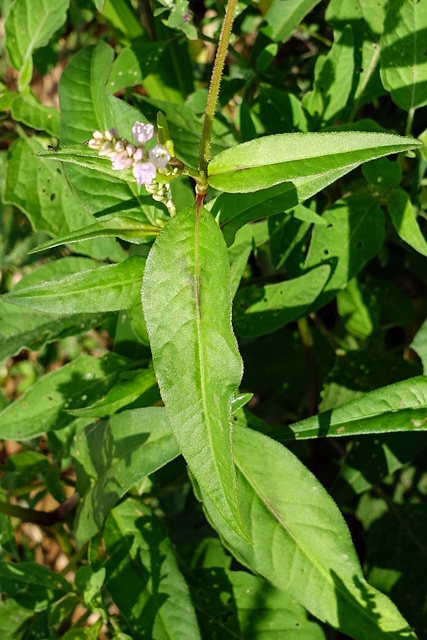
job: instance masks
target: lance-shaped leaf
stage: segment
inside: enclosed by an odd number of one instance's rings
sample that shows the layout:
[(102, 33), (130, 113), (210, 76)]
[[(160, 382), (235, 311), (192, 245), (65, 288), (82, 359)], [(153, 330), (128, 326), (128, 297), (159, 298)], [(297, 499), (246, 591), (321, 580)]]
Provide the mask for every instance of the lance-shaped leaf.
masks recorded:
[(231, 327), (231, 299), (227, 250), (221, 233), (211, 214), (202, 207), (198, 216), (195, 206), (182, 212), (170, 221), (154, 243), (146, 263), (142, 292), (142, 303), (151, 345), (154, 365), (161, 393), (174, 434), (188, 465), (207, 495), (221, 512), (229, 525), (241, 537), (247, 538), (240, 516), (231, 444), (231, 402), (242, 377), (242, 363)]
[(161, 228), (145, 222), (145, 217), (134, 213), (126, 214), (118, 213), (105, 216), (100, 221), (66, 235), (44, 243), (38, 246), (28, 253), (35, 253), (64, 244), (73, 244), (85, 240), (103, 237), (118, 237), (131, 243), (138, 244), (148, 242), (157, 236)]
[(236, 535), (202, 491), (202, 497), (211, 523), (219, 531), (224, 542), (240, 562), (288, 593), (318, 618), (356, 640), (416, 640), (416, 636), (395, 606), (387, 597), (369, 585), (364, 578), (347, 526), (337, 506), (323, 487), (307, 468), (285, 447), (261, 434), (236, 426), (234, 436), (236, 465), (238, 470), (238, 486), (244, 522), (254, 542), (249, 544)]
[(55, 314), (64, 314), (83, 313), (89, 309), (93, 312), (102, 311), (114, 311), (128, 308), (137, 305), (145, 260), (140, 256), (133, 256), (116, 265), (109, 265), (23, 288), (4, 296), (4, 300), (26, 307)]
[(320, 133), (292, 133), (261, 137), (222, 152), (213, 158), (208, 168), (208, 181), (211, 186), (221, 191), (242, 193), (255, 191), (300, 178), (346, 168), (351, 169), (364, 162), (393, 153), (401, 152), (421, 146), (421, 142), (412, 139), (389, 134), (351, 131)]

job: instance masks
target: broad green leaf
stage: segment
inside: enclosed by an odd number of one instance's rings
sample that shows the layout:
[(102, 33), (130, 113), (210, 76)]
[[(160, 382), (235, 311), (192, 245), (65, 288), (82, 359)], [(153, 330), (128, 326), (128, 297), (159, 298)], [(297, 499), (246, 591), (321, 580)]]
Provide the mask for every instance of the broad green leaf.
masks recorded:
[(426, 409), (427, 405), (427, 381), (425, 377), (419, 376), (374, 390), (337, 407), (291, 425), (292, 430), (296, 438), (318, 437), (324, 435), (344, 436), (368, 433), (389, 433), (399, 431), (427, 431)]
[(15, 600), (17, 604), (27, 609), (31, 609), (34, 611), (41, 611), (49, 607), (51, 603), (64, 596), (72, 590), (71, 585), (58, 573), (34, 562), (22, 562), (18, 563), (0, 563), (0, 582), (2, 592), (7, 599)]
[(34, 129), (45, 131), (57, 137), (59, 136), (59, 111), (52, 107), (42, 104), (34, 95), (28, 87), (20, 93), (10, 93), (9, 96), (11, 100), (10, 108), (11, 114), (14, 120), (21, 122)]
[(388, 192), (392, 188), (398, 187), (402, 177), (402, 166), (397, 162), (393, 162), (386, 158), (381, 158), (365, 164), (362, 166), (362, 173), (369, 183), (380, 190)]
[[(93, 132), (97, 130), (104, 131), (112, 127), (116, 128), (120, 135), (130, 140), (132, 127), (135, 122), (143, 120), (141, 114), (134, 108), (107, 92), (106, 85), (111, 70), (114, 53), (113, 49), (100, 40), (96, 45), (85, 48), (72, 58), (62, 74), (59, 86), (59, 94), (61, 109), (61, 146), (83, 143), (92, 137)], [(66, 170), (78, 198), (91, 213), (112, 213), (116, 211), (144, 213), (148, 222), (153, 223), (152, 207), (146, 205), (147, 199), (140, 195), (140, 190), (132, 176), (128, 183), (118, 179), (119, 175), (103, 176), (93, 169), (68, 165)]]
[(228, 249), (228, 254), (230, 265), (230, 285), (232, 296), (233, 298), (237, 291), (249, 258), (254, 246), (253, 236), (249, 225), (247, 225), (239, 230), (236, 236), (234, 243)]
[[(25, 137), (14, 142), (9, 151), (9, 159), (7, 167), (6, 186), (4, 194), (4, 201), (15, 205), (25, 213), (35, 231), (45, 231), (52, 236), (63, 236), (74, 230), (93, 223), (95, 219), (82, 205), (76, 197), (67, 180), (59, 163), (49, 162), (43, 159), (34, 157), (35, 153), (41, 151), (43, 147), (36, 137)], [(112, 239), (102, 239), (95, 242), (88, 241), (75, 247), (79, 252), (100, 259), (109, 258), (114, 261), (121, 261), (126, 255), (122, 248)]]
[(126, 372), (117, 382), (115, 386), (107, 393), (106, 397), (96, 402), (92, 405), (79, 409), (69, 409), (68, 412), (77, 417), (100, 417), (111, 416), (125, 406), (145, 396), (152, 401), (145, 404), (149, 405), (159, 400), (155, 374), (153, 369), (138, 370)]
[(168, 223), (153, 245), (145, 266), (142, 293), (142, 301), (153, 357), (153, 361), (161, 393), (171, 425), (180, 448), (191, 470), (206, 493), (223, 513), (226, 520), (240, 536), (246, 536), (240, 520), (231, 442), (231, 402), (242, 378), (242, 363), (231, 325), (231, 299), (227, 251), (221, 232), (210, 213), (202, 207), (198, 215), (193, 207), (180, 213)]
[(271, 0), (267, 2), (268, 9), (264, 16), (268, 26), (264, 31), (272, 40), (279, 42), (286, 42), (306, 15), (318, 4), (319, 0)]
[(68, 315), (76, 313), (83, 313), (89, 309), (93, 312), (104, 312), (130, 308), (138, 303), (145, 260), (142, 256), (133, 256), (118, 264), (104, 266), (50, 281), (23, 288), (3, 296), (4, 300), (22, 306), (37, 310), (60, 315)]
[(149, 242), (155, 238), (159, 233), (162, 228), (145, 223), (144, 215), (138, 216), (134, 213), (128, 215), (119, 213), (115, 213), (103, 217), (100, 221), (64, 236), (37, 246), (29, 253), (35, 253), (58, 246), (62, 244), (71, 244), (82, 241), (102, 237), (117, 237), (132, 243), (137, 244)]
[(387, 203), (388, 211), (394, 227), (400, 238), (410, 245), (414, 249), (423, 256), (427, 256), (427, 243), (421, 231), (416, 219), (415, 212), (408, 194), (402, 189), (397, 188), (390, 191), (387, 198)]
[(310, 308), (324, 288), (331, 274), (331, 269), (329, 265), (324, 265), (310, 271), (295, 279), (273, 284), (267, 284), (262, 287), (253, 286), (241, 288), (235, 298), (233, 309), (233, 325), (238, 336), (249, 337), (264, 335), (273, 332), (291, 322), (305, 316)]
[(125, 87), (133, 87), (142, 84), (143, 80), (155, 71), (160, 58), (165, 49), (167, 42), (144, 42), (140, 44), (135, 44), (122, 50), (114, 61), (108, 82), (107, 87), (111, 92), (116, 92)]
[(125, 40), (132, 40), (142, 36), (144, 32), (143, 27), (138, 17), (131, 4), (126, 0), (105, 0), (102, 9), (103, 16), (115, 29), (123, 34)]
[(33, 613), (31, 609), (26, 609), (19, 606), (15, 600), (10, 599), (0, 601), (0, 632), (1, 630), (3, 640), (15, 640), (17, 637), (16, 633), (21, 625), (29, 618), (32, 617)]
[(418, 330), (410, 346), (418, 355), (422, 361), (424, 374), (427, 375), (427, 321), (425, 321)]
[(293, 133), (262, 137), (226, 150), (214, 157), (208, 168), (208, 181), (211, 186), (221, 191), (245, 193), (267, 188), (281, 183), (290, 182), (296, 179), (344, 169), (350, 170), (364, 162), (393, 153), (402, 152), (422, 146), (420, 141), (390, 134), (349, 131), (320, 133)]
[(297, 131), (306, 132), (308, 127), (306, 117), (300, 101), (295, 95), (273, 87), (267, 86), (259, 86), (259, 101), (254, 104), (251, 111), (255, 111), (265, 128), (266, 134), (277, 134), (287, 132)]
[(30, 0), (19, 0), (12, 5), (5, 24), (6, 38), (5, 44), (9, 59), (12, 65), (19, 73), (19, 86), (21, 90), (31, 82), (33, 68), (32, 57), (33, 51), (48, 44), (53, 35), (65, 23), (69, 0), (39, 0), (35, 3)]
[[(392, 598), (401, 608), (411, 622), (414, 630), (420, 638), (424, 638), (427, 627), (427, 612), (424, 605), (424, 597), (427, 590), (427, 560), (424, 547), (427, 522), (426, 511), (423, 504), (413, 504), (409, 502), (401, 505), (393, 504), (393, 509), (386, 513), (374, 523), (369, 533), (365, 558), (365, 564), (368, 578), (372, 584)], [(404, 490), (408, 489), (406, 482)]]
[(364, 577), (344, 519), (334, 502), (319, 482), (290, 451), (278, 443), (261, 434), (236, 426), (234, 434), (234, 450), (238, 476), (238, 485), (243, 519), (254, 543), (247, 543), (232, 531), (220, 513), (212, 504), (205, 494), (201, 493), (208, 517), (238, 561), (292, 596), (315, 616), (356, 640), (382, 640), (410, 638), (415, 640), (416, 636), (390, 600), (367, 583)]
[(368, 338), (378, 326), (379, 322), (379, 309), (372, 291), (355, 278), (353, 278), (345, 289), (337, 294), (337, 304), (338, 312), (342, 319), (346, 329), (350, 334), (362, 339)]
[(105, 315), (88, 313), (74, 314), (58, 318), (58, 316), (23, 308), (13, 304), (9, 304), (3, 300), (0, 300), (0, 323), (1, 327), (0, 340), (0, 361), (7, 357), (16, 355), (24, 348), (37, 351), (53, 340), (65, 338), (70, 335), (77, 335), (101, 324), (102, 320), (105, 319)]
[(320, 125), (332, 124), (348, 104), (353, 83), (354, 65), (353, 42), (353, 33), (351, 25), (348, 25), (336, 39), (332, 47), (326, 56), (319, 56), (316, 62), (314, 83), (313, 90), (304, 96), (303, 105), (312, 117), (312, 128), (316, 128)]
[(71, 453), (77, 476), (77, 487), (82, 499), (75, 519), (75, 535), (82, 543), (95, 535), (109, 511), (132, 487), (179, 455), (179, 451), (167, 420), (165, 408), (151, 407), (125, 411), (111, 418), (109, 422), (98, 423), (95, 429), (92, 424), (76, 436)]
[(106, 587), (127, 623), (134, 638), (149, 638), (153, 640), (169, 640), (173, 638), (187, 638), (197, 640), (201, 637), (188, 587), (179, 569), (172, 545), (163, 526), (148, 507), (141, 500), (129, 499), (116, 507), (108, 516), (104, 526), (102, 543), (100, 550), (101, 563), (96, 562), (107, 569)]
[(353, 50), (354, 60), (354, 66), (357, 71), (353, 77), (353, 88), (348, 107), (344, 112), (353, 120), (360, 106), (370, 102), (385, 93), (379, 74), (380, 48), (379, 39), (383, 31), (383, 25), (387, 8), (388, 0), (380, 0), (374, 3), (361, 0), (331, 0), (328, 4), (325, 17), (335, 30), (341, 32), (351, 23), (353, 30), (354, 46)]
[(400, 107), (408, 111), (418, 108), (427, 104), (427, 68), (425, 56), (425, 32), (427, 28), (427, 0), (391, 0), (386, 17), (381, 42), (380, 58), (381, 64), (381, 79), (385, 88), (389, 91), (394, 102)]
[(243, 571), (231, 571), (217, 566), (207, 569), (197, 569), (192, 571), (193, 582), (189, 584), (201, 628), (204, 637), (225, 640), (240, 638), (248, 640), (298, 640), (298, 638), (310, 640), (324, 640), (325, 636), (319, 625), (308, 621), (306, 611), (287, 593), (269, 584), (260, 578)]
[(323, 306), (333, 298), (339, 290), (345, 288), (350, 281), (363, 267), (366, 263), (376, 255), (381, 248), (384, 241), (384, 215), (375, 198), (366, 194), (355, 194), (337, 202), (322, 215), (327, 226), (319, 225), (314, 226), (309, 249), (304, 267), (310, 269), (321, 264), (329, 264), (333, 271), (332, 275), (322, 293), (316, 301), (316, 308)]
[(109, 354), (101, 359), (84, 355), (65, 365), (60, 369), (46, 374), (41, 378), (20, 398), (0, 412), (0, 438), (20, 441), (35, 437), (56, 429), (61, 429), (73, 422), (74, 418), (63, 410), (71, 407), (75, 408), (93, 403), (98, 399), (104, 397), (110, 388), (114, 386), (120, 373), (129, 368), (129, 361), (114, 354)]
[(325, 220), (321, 217), (302, 205), (297, 205), (296, 207), (283, 213), (269, 217), (268, 221), (269, 235), (269, 247), (272, 264), (275, 269), (279, 269), (282, 265), (286, 265), (286, 270), (289, 276), (299, 275), (303, 264), (306, 252), (306, 238), (312, 224), (319, 224), (326, 225)]
[(298, 203), (304, 201), (325, 188), (352, 169), (346, 168), (341, 170), (331, 171), (321, 174), (304, 178), (300, 178), (249, 194), (242, 194), (238, 196), (226, 193), (222, 194), (215, 200), (210, 208), (211, 212), (218, 219), (228, 245), (233, 244), (236, 231), (249, 222), (273, 215), (295, 208)]

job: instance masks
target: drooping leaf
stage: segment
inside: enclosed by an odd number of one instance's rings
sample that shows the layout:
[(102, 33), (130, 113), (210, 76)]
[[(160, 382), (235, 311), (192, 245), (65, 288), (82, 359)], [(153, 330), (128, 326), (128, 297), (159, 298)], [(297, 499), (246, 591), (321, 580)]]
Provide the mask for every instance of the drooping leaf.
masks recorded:
[(106, 588), (123, 615), (135, 638), (149, 638), (155, 640), (168, 640), (172, 638), (189, 638), (199, 640), (200, 634), (188, 587), (179, 569), (172, 546), (164, 528), (149, 508), (141, 500), (129, 499), (116, 507), (107, 517), (103, 531), (103, 541), (96, 566), (105, 567), (107, 573)]
[(51, 603), (64, 596), (72, 590), (71, 585), (58, 573), (44, 566), (34, 562), (4, 563), (0, 563), (0, 580), (2, 592), (8, 599), (14, 600), (22, 607), (36, 611), (41, 611), (49, 607)]
[(24, 440), (35, 437), (56, 429), (62, 429), (76, 419), (62, 410), (72, 407), (84, 406), (92, 403), (104, 396), (115, 383), (121, 372), (129, 368), (130, 362), (114, 354), (109, 354), (101, 358), (84, 355), (63, 366), (61, 369), (48, 373), (41, 378), (20, 398), (0, 412), (0, 438), (5, 439)]
[(59, 315), (68, 315), (76, 313), (83, 313), (89, 309), (95, 312), (105, 312), (131, 308), (138, 303), (145, 260), (142, 256), (133, 256), (116, 265), (107, 265), (62, 278), (52, 280), (13, 291), (2, 298), (8, 302), (33, 309)]
[[(74, 230), (93, 223), (94, 218), (75, 196), (63, 172), (61, 165), (55, 162), (49, 162), (40, 158), (36, 158), (34, 154), (42, 150), (43, 146), (35, 136), (20, 139), (14, 142), (9, 151), (4, 198), (6, 202), (13, 204), (23, 211), (30, 221), (34, 231), (45, 231), (52, 236), (63, 236)], [(121, 261), (126, 255), (122, 248), (112, 239), (101, 239), (95, 243), (90, 241), (78, 245), (79, 252), (100, 259), (108, 258), (114, 261)], [(33, 197), (36, 192), (38, 197)]]
[(17, 121), (38, 130), (45, 131), (57, 137), (59, 136), (59, 111), (52, 107), (42, 104), (34, 95), (28, 87), (27, 89), (18, 94), (10, 94), (12, 101), (10, 107), (12, 117)]
[(394, 227), (399, 236), (403, 240), (422, 255), (427, 257), (427, 242), (422, 233), (415, 217), (415, 212), (410, 200), (409, 194), (402, 189), (397, 188), (391, 190), (387, 198), (387, 203), (388, 211)]
[(208, 181), (210, 185), (219, 190), (233, 193), (238, 192), (245, 193), (267, 188), (282, 183), (291, 182), (296, 179), (344, 169), (350, 170), (364, 162), (393, 153), (401, 152), (421, 146), (420, 142), (413, 139), (387, 134), (350, 131), (325, 133), (295, 133), (261, 137), (222, 152), (213, 158), (208, 167)]
[(95, 427), (89, 426), (76, 437), (71, 452), (78, 479), (77, 488), (82, 498), (76, 517), (75, 526), (75, 535), (82, 543), (95, 535), (109, 511), (122, 497), (132, 487), (179, 455), (179, 451), (167, 420), (164, 408), (151, 407), (123, 412), (111, 418), (108, 423), (102, 422)]
[(306, 273), (295, 279), (273, 284), (267, 284), (262, 287), (252, 286), (242, 288), (236, 295), (233, 307), (233, 322), (237, 336), (246, 337), (264, 335), (272, 332), (299, 318), (304, 317), (319, 295), (324, 288), (332, 272), (328, 265), (323, 265)]
[(221, 232), (210, 213), (202, 207), (199, 215), (194, 207), (180, 213), (168, 223), (153, 245), (145, 267), (142, 291), (142, 303), (151, 345), (154, 366), (163, 400), (177, 441), (190, 468), (207, 494), (223, 513), (230, 526), (242, 536), (246, 536), (240, 520), (231, 443), (231, 402), (242, 377), (242, 364), (231, 326), (231, 300), (227, 251)]
[(30, 0), (20, 0), (12, 5), (5, 24), (6, 38), (5, 44), (9, 59), (12, 65), (19, 73), (19, 85), (21, 89), (27, 86), (30, 82), (32, 77), (33, 65), (32, 55), (33, 51), (48, 44), (52, 36), (65, 23), (69, 0), (40, 0), (35, 3)]
[(427, 104), (427, 68), (425, 58), (425, 32), (427, 28), (427, 0), (392, 0), (387, 11), (381, 42), (380, 56), (381, 64), (381, 79), (385, 88), (389, 91), (393, 101), (400, 107), (409, 111)]
[[(243, 519), (253, 540), (253, 546), (235, 534), (204, 493), (200, 492), (209, 520), (220, 533), (226, 545), (240, 562), (278, 587), (284, 589), (316, 617), (357, 640), (415, 639), (416, 637), (391, 601), (368, 584), (365, 580), (345, 522), (335, 503), (317, 480), (289, 450), (265, 436), (236, 426), (234, 435), (236, 464), (238, 469), (238, 484)], [(258, 455), (261, 449), (265, 455)]]

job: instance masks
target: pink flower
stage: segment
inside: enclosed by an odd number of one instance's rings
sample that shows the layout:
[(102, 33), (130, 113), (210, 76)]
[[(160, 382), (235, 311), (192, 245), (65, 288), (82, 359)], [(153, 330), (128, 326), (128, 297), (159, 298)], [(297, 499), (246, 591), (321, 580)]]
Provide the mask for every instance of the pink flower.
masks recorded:
[(133, 174), (139, 186), (143, 184), (147, 186), (151, 184), (154, 179), (156, 175), (156, 167), (150, 162), (138, 162), (133, 165)]
[(137, 121), (132, 128), (132, 132), (133, 136), (137, 143), (142, 144), (150, 140), (153, 136), (154, 132), (154, 128), (152, 124), (144, 124)]
[(166, 166), (169, 161), (171, 157), (166, 148), (159, 144), (152, 148), (149, 152), (149, 158), (152, 163), (158, 168), (162, 168), (166, 167)]
[(133, 163), (133, 159), (129, 157), (126, 150), (124, 150), (117, 154), (112, 163), (113, 170), (123, 170), (129, 168)]

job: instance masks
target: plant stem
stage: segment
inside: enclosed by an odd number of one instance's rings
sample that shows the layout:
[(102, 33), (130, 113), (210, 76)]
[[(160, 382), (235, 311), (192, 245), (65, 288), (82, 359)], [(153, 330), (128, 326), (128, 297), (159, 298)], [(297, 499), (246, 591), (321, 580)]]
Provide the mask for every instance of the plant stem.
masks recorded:
[(79, 497), (77, 493), (66, 500), (53, 511), (48, 512), (22, 507), (21, 506), (5, 502), (0, 502), (0, 513), (2, 513), (19, 519), (23, 522), (30, 522), (43, 527), (50, 527), (64, 520), (70, 511), (72, 511), (76, 507)]
[(213, 121), (216, 109), (222, 75), (228, 48), (234, 17), (237, 0), (229, 0), (223, 22), (214, 64), (209, 91), (202, 132), (200, 144), (199, 159), (199, 170), (205, 177), (210, 157), (210, 152), (212, 129)]

